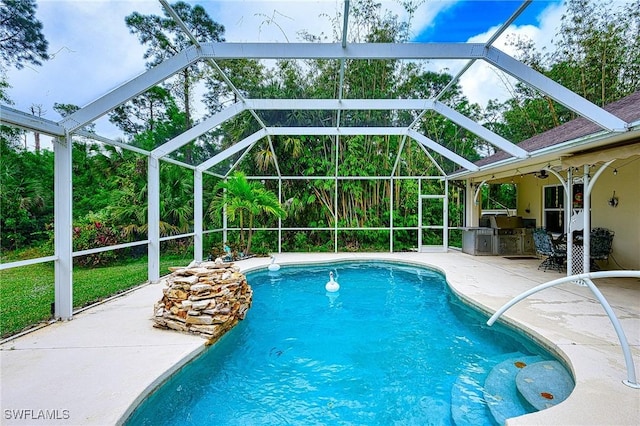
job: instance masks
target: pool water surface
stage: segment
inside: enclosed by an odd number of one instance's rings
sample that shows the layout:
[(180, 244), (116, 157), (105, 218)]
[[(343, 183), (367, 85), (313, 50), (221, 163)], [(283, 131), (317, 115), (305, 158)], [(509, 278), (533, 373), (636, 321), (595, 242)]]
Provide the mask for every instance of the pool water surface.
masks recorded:
[[(449, 290), (441, 273), (425, 268), (387, 262), (352, 262), (282, 268), (279, 272), (260, 271), (248, 273), (246, 278), (253, 289), (253, 304), (245, 319), (213, 346), (178, 372), (142, 403), (127, 421), (131, 425), (217, 424), (224, 425), (308, 424), (452, 424), (451, 388), (461, 374), (481, 368), (491, 360), (512, 352), (549, 356), (531, 342), (502, 327), (485, 327), (486, 318), (460, 302)], [(339, 293), (328, 293), (325, 288), (332, 270), (340, 287)]]

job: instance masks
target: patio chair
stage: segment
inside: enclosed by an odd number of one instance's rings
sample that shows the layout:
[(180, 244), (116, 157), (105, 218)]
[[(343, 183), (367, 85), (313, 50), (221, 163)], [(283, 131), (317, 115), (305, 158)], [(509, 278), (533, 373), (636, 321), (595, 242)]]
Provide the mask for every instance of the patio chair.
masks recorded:
[(591, 264), (590, 271), (596, 271), (600, 270), (599, 266), (595, 263), (596, 260), (607, 261), (612, 251), (612, 242), (615, 234), (611, 230), (604, 228), (593, 228), (590, 233), (590, 254)]
[(537, 254), (545, 257), (544, 261), (538, 266), (538, 269), (544, 268), (545, 273), (547, 269), (552, 269), (561, 272), (564, 270), (564, 264), (567, 257), (566, 244), (559, 241), (554, 240), (551, 235), (544, 229), (538, 228), (533, 231), (534, 244)]

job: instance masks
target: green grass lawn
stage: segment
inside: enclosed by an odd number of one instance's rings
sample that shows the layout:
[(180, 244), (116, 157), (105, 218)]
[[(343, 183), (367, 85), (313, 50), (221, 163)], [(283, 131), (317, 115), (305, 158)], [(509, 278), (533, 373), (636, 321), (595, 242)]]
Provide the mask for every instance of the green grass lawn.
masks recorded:
[[(44, 263), (5, 270), (0, 272), (0, 334), (3, 338), (51, 318), (51, 304), (54, 300), (54, 267), (53, 262)], [(80, 308), (136, 286), (147, 281), (147, 258), (142, 258), (108, 267), (90, 268), (74, 268), (73, 280), (74, 308)], [(161, 257), (160, 267), (161, 274), (166, 274), (168, 266), (183, 266), (192, 260), (180, 255), (165, 255)]]

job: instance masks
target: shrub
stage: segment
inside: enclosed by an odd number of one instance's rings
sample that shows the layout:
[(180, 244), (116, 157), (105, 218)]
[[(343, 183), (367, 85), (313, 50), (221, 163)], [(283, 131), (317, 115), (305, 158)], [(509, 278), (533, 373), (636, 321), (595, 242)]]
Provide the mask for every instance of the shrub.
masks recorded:
[[(76, 224), (73, 228), (73, 252), (115, 245), (123, 242), (117, 230), (107, 226), (101, 222), (96, 221), (88, 224)], [(118, 254), (114, 251), (106, 251), (97, 253), (76, 257), (73, 262), (81, 266), (104, 266), (118, 260)]]

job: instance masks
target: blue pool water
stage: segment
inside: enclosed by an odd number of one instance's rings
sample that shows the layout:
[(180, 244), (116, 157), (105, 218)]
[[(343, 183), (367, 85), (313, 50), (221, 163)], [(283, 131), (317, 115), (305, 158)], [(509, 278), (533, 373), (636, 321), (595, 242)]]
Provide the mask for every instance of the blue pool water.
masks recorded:
[[(254, 291), (253, 304), (246, 318), (205, 353), (182, 369), (141, 404), (127, 422), (131, 425), (215, 424), (220, 425), (323, 424), (361, 425), (382, 424), (452, 424), (451, 389), (459, 376), (507, 353), (543, 353), (536, 346), (503, 327), (485, 327), (486, 318), (460, 303), (450, 292), (441, 274), (425, 268), (382, 262), (355, 262), (298, 267), (284, 267), (276, 273), (266, 271), (249, 273), (247, 278)], [(341, 286), (339, 294), (329, 294), (324, 290), (331, 270)]]

